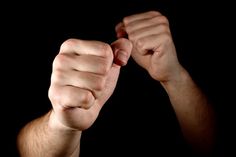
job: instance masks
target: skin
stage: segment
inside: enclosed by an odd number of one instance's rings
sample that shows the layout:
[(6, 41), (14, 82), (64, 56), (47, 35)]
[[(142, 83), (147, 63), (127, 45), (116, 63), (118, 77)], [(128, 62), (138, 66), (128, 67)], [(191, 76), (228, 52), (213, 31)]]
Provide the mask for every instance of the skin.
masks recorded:
[(214, 143), (215, 136), (215, 124), (214, 113), (211, 105), (204, 94), (193, 81), (188, 73), (179, 62), (171, 35), (167, 18), (160, 13), (155, 11), (151, 11), (125, 17), (116, 27), (116, 32), (119, 39), (110, 45), (97, 41), (88, 41), (76, 39), (69, 39), (62, 44), (60, 50), (53, 63), (53, 69), (49, 91), (49, 97), (53, 107), (51, 111), (27, 124), (20, 132), (18, 138), (18, 145), (19, 151), (22, 157), (54, 157), (58, 156), (69, 157), (74, 157), (79, 156), (80, 142), (82, 131), (88, 129), (95, 121), (102, 107), (112, 94), (116, 85), (119, 74), (120, 68), (126, 64), (131, 53), (133, 58), (142, 68), (146, 69), (154, 80), (159, 81), (168, 94), (177, 118), (184, 136), (195, 152), (203, 156), (211, 154)]
[(166, 91), (168, 95), (178, 120), (184, 136), (186, 140), (197, 154), (209, 156), (212, 153), (214, 145), (216, 128), (215, 125), (215, 115), (212, 106), (202, 91), (198, 87), (187, 72), (179, 62), (177, 56), (175, 47), (172, 38), (168, 19), (160, 13), (155, 11), (150, 11), (148, 12), (132, 15), (124, 18), (123, 21), (116, 26), (117, 37), (127, 37), (133, 43), (132, 57), (140, 66), (147, 70), (152, 78), (160, 82), (163, 87)]
[(64, 42), (61, 46), (59, 54), (55, 58), (53, 64), (53, 71), (51, 77), (51, 84), (49, 90), (49, 97), (52, 104), (53, 108), (50, 112), (26, 125), (19, 134), (18, 143), (19, 151), (22, 157), (50, 157), (67, 156), (74, 157), (79, 155), (80, 139), (82, 131), (90, 127), (96, 119), (102, 107), (113, 92), (119, 75), (120, 67), (126, 64), (130, 56), (132, 45), (130, 41), (121, 38), (109, 45), (99, 41), (88, 41), (76, 39), (70, 39)]

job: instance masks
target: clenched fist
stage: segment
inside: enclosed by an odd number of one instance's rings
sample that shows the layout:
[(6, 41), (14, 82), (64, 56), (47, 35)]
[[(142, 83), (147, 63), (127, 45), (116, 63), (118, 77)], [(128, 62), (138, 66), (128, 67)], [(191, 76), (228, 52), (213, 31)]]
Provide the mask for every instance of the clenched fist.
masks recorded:
[(150, 12), (141, 13), (125, 17), (121, 23), (116, 26), (117, 38), (128, 36), (128, 38), (133, 44), (132, 56), (137, 63), (148, 71), (151, 76), (156, 80), (163, 82), (166, 82), (174, 80), (178, 78), (180, 74), (183, 69), (179, 62), (177, 58), (175, 47), (173, 42), (169, 25), (168, 19), (160, 13), (156, 11), (148, 11)]
[(84, 130), (91, 126), (96, 119), (101, 109), (104, 104), (112, 94), (116, 85), (119, 74), (120, 67), (126, 64), (129, 58), (132, 48), (131, 42), (127, 39), (121, 38), (114, 42), (110, 45), (99, 41), (93, 41), (74, 39), (70, 39), (64, 42), (61, 46), (59, 54), (55, 58), (53, 64), (53, 71), (51, 77), (51, 84), (49, 90), (49, 97), (53, 107), (49, 123), (53, 126), (58, 127), (62, 127), (74, 130)]

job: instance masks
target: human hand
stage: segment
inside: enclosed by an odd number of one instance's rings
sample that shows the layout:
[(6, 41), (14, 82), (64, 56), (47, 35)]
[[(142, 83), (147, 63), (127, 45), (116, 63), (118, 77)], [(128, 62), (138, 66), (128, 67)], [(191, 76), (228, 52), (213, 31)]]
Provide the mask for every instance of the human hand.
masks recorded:
[(177, 58), (176, 50), (173, 42), (169, 25), (168, 19), (160, 13), (155, 11), (151, 11), (143, 13), (137, 14), (125, 17), (122, 22), (117, 25), (116, 28), (117, 38), (128, 36), (128, 38), (133, 44), (132, 57), (137, 63), (148, 71), (152, 78), (159, 81), (163, 82), (167, 82), (173, 80), (175, 80), (183, 69), (179, 62)]
[(74, 39), (66, 40), (61, 46), (59, 54), (55, 58), (53, 62), (53, 69), (51, 77), (51, 83), (48, 94), (53, 107), (49, 122), (51, 126), (58, 128), (74, 130), (84, 130), (91, 126), (96, 119), (101, 109), (104, 104), (112, 94), (116, 85), (119, 74), (120, 68), (126, 64), (130, 56), (132, 45), (127, 39), (121, 38), (114, 42), (110, 45), (99, 41), (90, 41)]

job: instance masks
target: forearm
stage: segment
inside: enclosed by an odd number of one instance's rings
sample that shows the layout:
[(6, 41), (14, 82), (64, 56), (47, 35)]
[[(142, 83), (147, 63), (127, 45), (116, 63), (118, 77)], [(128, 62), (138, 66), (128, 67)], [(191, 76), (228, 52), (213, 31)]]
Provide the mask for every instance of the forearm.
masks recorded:
[(183, 134), (186, 139), (193, 147), (193, 148), (200, 152), (207, 153), (212, 151), (212, 147), (214, 143), (215, 129), (215, 120), (214, 113), (212, 107), (207, 98), (204, 94), (197, 86), (192, 79), (186, 70), (182, 69), (181, 72), (180, 77), (176, 77), (176, 79), (169, 82), (161, 83), (167, 92), (181, 127)]
[(22, 157), (61, 157), (59, 156), (68, 157), (78, 157), (79, 153), (80, 141), (81, 133), (82, 132), (73, 130), (65, 129), (57, 129), (54, 127), (49, 125), (49, 121), (51, 113), (50, 111), (49, 113), (39, 118), (34, 120), (26, 125), (20, 132), (18, 136), (18, 149), (21, 156)]

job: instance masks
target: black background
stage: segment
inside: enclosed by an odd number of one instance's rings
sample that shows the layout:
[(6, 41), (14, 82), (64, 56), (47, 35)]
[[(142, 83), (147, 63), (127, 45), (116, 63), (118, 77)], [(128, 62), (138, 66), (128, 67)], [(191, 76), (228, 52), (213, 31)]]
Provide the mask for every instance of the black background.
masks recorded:
[[(17, 133), (26, 123), (46, 113), (51, 107), (47, 94), (50, 83), (51, 67), (53, 59), (58, 52), (60, 44), (68, 38), (76, 38), (92, 40), (99, 40), (109, 43), (116, 41), (114, 27), (124, 16), (151, 10), (157, 10), (164, 14), (169, 19), (170, 25), (180, 62), (189, 72), (213, 103), (216, 110), (220, 132), (217, 150), (218, 156), (234, 153), (232, 149), (235, 140), (233, 126), (235, 125), (234, 100), (235, 88), (234, 77), (235, 71), (233, 58), (235, 51), (234, 45), (235, 39), (234, 26), (233, 5), (226, 2), (209, 2), (202, 1), (192, 2), (184, 2), (165, 0), (156, 1), (152, 0), (117, 1), (106, 1), (47, 2), (17, 2), (1, 5), (1, 22), (1, 97), (1, 121), (2, 153), (6, 156), (17, 156), (15, 144)], [(81, 156), (121, 156), (126, 155), (133, 156), (137, 155), (150, 156), (156, 156), (161, 154), (189, 155), (181, 134), (167, 95), (158, 82), (153, 81), (146, 72), (130, 59), (128, 65), (122, 69), (116, 90), (102, 110), (95, 124), (82, 135)]]

